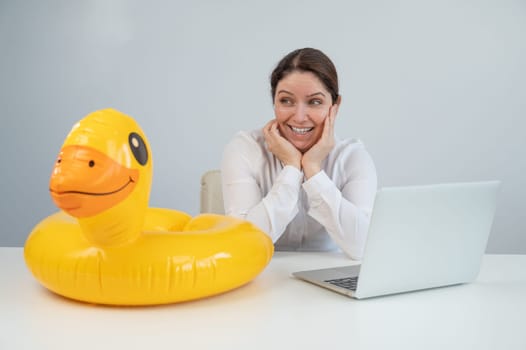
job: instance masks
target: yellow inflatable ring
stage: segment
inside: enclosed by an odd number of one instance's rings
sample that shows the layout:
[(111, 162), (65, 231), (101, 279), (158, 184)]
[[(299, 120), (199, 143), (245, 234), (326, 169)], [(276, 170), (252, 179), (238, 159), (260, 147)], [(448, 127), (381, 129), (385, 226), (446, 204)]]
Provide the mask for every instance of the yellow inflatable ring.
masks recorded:
[(64, 142), (50, 179), (50, 193), (56, 205), (62, 210), (41, 221), (33, 230), (25, 243), (24, 252), (26, 264), (36, 279), (49, 290), (66, 297), (86, 302), (116, 305), (147, 305), (171, 303), (197, 299), (222, 293), (246, 284), (257, 276), (268, 264), (274, 251), (271, 238), (249, 222), (221, 215), (203, 214), (193, 217), (181, 211), (148, 207), (152, 175), (152, 162), (149, 144), (140, 127), (132, 118), (112, 109), (106, 109), (89, 114), (74, 126)]

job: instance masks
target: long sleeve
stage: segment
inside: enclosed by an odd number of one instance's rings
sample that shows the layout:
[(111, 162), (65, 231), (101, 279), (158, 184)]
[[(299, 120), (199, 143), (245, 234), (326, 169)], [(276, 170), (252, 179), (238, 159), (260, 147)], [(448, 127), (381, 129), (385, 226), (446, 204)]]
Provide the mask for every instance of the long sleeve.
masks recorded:
[(361, 259), (363, 252), (377, 188), (376, 170), (372, 160), (362, 143), (354, 139), (337, 140), (335, 146), (325, 161), (321, 172), (305, 181), (302, 171), (290, 166), (283, 166), (275, 156), (266, 148), (264, 138), (260, 129), (249, 132), (239, 132), (225, 147), (221, 166), (224, 204), (226, 214), (250, 221), (268, 233), (278, 250), (315, 251), (340, 249), (353, 259)]
[(290, 221), (298, 214), (298, 198), (304, 173), (291, 166), (286, 166), (282, 168), (277, 160), (265, 152), (262, 145), (245, 133), (239, 133), (225, 148), (221, 167), (223, 194), (226, 214), (250, 221), (269, 234), (274, 242), (282, 235)]
[(346, 254), (353, 259), (360, 260), (362, 257), (377, 188), (377, 178), (374, 164), (366, 151), (362, 148), (354, 151), (353, 156), (345, 160), (340, 171), (344, 174), (339, 176), (345, 179), (341, 184), (341, 191), (323, 170), (302, 184), (308, 198), (309, 208), (308, 214), (326, 228), (329, 235)]

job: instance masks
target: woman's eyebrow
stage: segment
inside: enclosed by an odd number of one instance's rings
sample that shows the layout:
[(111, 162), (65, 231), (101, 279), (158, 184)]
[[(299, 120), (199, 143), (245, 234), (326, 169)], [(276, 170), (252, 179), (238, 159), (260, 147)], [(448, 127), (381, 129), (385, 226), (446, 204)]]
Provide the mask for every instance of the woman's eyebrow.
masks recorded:
[[(324, 93), (320, 92), (315, 92), (317, 93), (310, 94), (306, 96), (308, 98), (313, 96), (320, 95), (324, 97), (326, 97)], [(294, 94), (293, 93), (283, 89), (278, 91), (278, 94), (283, 93), (289, 94), (294, 96)]]
[(309, 95), (306, 96), (309, 97), (310, 97), (318, 95), (322, 95), (324, 98), (325, 96), (326, 95), (321, 92), (317, 92)]

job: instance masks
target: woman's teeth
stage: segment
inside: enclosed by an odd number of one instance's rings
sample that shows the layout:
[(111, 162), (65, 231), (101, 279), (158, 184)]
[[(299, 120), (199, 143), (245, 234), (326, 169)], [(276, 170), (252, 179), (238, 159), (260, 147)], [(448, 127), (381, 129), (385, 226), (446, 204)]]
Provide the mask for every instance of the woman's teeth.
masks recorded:
[(290, 127), (293, 132), (300, 134), (305, 134), (310, 131), (313, 130), (313, 127), (307, 128), (299, 128), (291, 126)]

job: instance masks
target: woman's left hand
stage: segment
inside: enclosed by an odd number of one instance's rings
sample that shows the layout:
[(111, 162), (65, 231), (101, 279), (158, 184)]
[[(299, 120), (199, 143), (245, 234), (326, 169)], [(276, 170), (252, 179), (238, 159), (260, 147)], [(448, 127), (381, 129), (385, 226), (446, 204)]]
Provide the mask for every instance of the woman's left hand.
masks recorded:
[(330, 107), (328, 115), (324, 122), (324, 127), (322, 135), (316, 144), (313, 145), (303, 156), (301, 162), (302, 167), (305, 177), (308, 179), (322, 170), (322, 163), (333, 148), (335, 143), (334, 138), (334, 123), (338, 105), (334, 105)]

